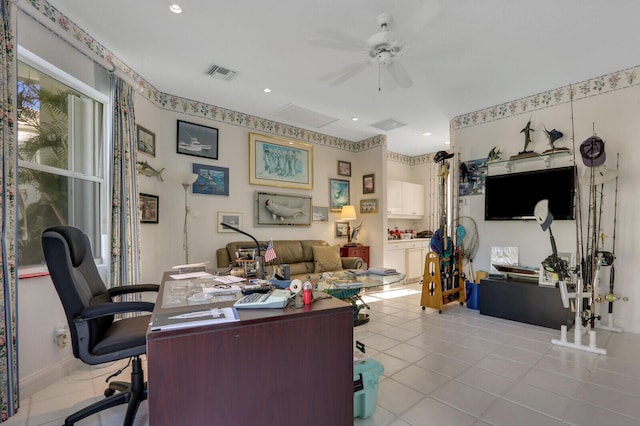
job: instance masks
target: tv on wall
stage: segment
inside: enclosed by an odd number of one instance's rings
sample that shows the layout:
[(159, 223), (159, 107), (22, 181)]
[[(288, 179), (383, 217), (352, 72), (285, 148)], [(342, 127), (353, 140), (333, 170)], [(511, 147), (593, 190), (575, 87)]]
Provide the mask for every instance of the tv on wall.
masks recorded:
[(517, 220), (534, 219), (533, 211), (536, 204), (543, 199), (549, 199), (549, 209), (555, 220), (575, 220), (575, 166), (564, 167), (489, 176), (486, 177), (485, 199), (485, 220)]

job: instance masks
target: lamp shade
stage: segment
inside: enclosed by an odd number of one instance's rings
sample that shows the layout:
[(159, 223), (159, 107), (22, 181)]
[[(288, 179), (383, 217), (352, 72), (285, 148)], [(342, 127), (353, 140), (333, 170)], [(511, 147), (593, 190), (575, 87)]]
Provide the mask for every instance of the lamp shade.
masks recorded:
[(194, 183), (198, 178), (199, 175), (195, 173), (186, 173), (181, 176), (182, 183), (184, 185), (190, 185)]
[(346, 205), (342, 206), (340, 219), (345, 220), (354, 220), (357, 218), (355, 208), (353, 205)]

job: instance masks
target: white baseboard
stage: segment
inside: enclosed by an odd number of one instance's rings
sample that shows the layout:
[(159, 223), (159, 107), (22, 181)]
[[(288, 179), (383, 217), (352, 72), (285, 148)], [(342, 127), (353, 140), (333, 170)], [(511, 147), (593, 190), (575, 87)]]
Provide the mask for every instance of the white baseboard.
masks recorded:
[(72, 356), (68, 356), (55, 363), (50, 365), (43, 369), (26, 377), (20, 378), (20, 398), (23, 399), (30, 397), (36, 392), (58, 381), (67, 376), (72, 372), (82, 367), (84, 364)]

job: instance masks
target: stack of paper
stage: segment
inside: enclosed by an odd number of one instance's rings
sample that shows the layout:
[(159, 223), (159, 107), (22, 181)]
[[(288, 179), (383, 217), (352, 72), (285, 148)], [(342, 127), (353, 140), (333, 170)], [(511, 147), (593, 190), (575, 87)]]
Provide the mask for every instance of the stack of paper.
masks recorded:
[(230, 306), (223, 308), (215, 308), (198, 311), (187, 312), (178, 314), (174, 313), (170, 314), (154, 314), (150, 327), (152, 331), (163, 330), (168, 330), (191, 327), (221, 323), (239, 321), (239, 317), (236, 310)]
[(397, 272), (395, 269), (391, 268), (369, 268), (369, 272), (373, 274), (380, 275), (387, 275), (396, 274)]

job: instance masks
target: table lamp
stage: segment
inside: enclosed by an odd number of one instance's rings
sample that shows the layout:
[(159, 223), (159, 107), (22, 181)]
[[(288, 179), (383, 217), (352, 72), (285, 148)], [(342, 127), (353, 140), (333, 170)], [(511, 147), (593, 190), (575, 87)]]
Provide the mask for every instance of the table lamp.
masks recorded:
[(344, 246), (356, 246), (357, 244), (352, 242), (352, 237), (350, 223), (353, 220), (357, 219), (355, 208), (353, 205), (343, 205), (341, 211), (340, 219), (347, 221), (347, 232), (348, 242)]

